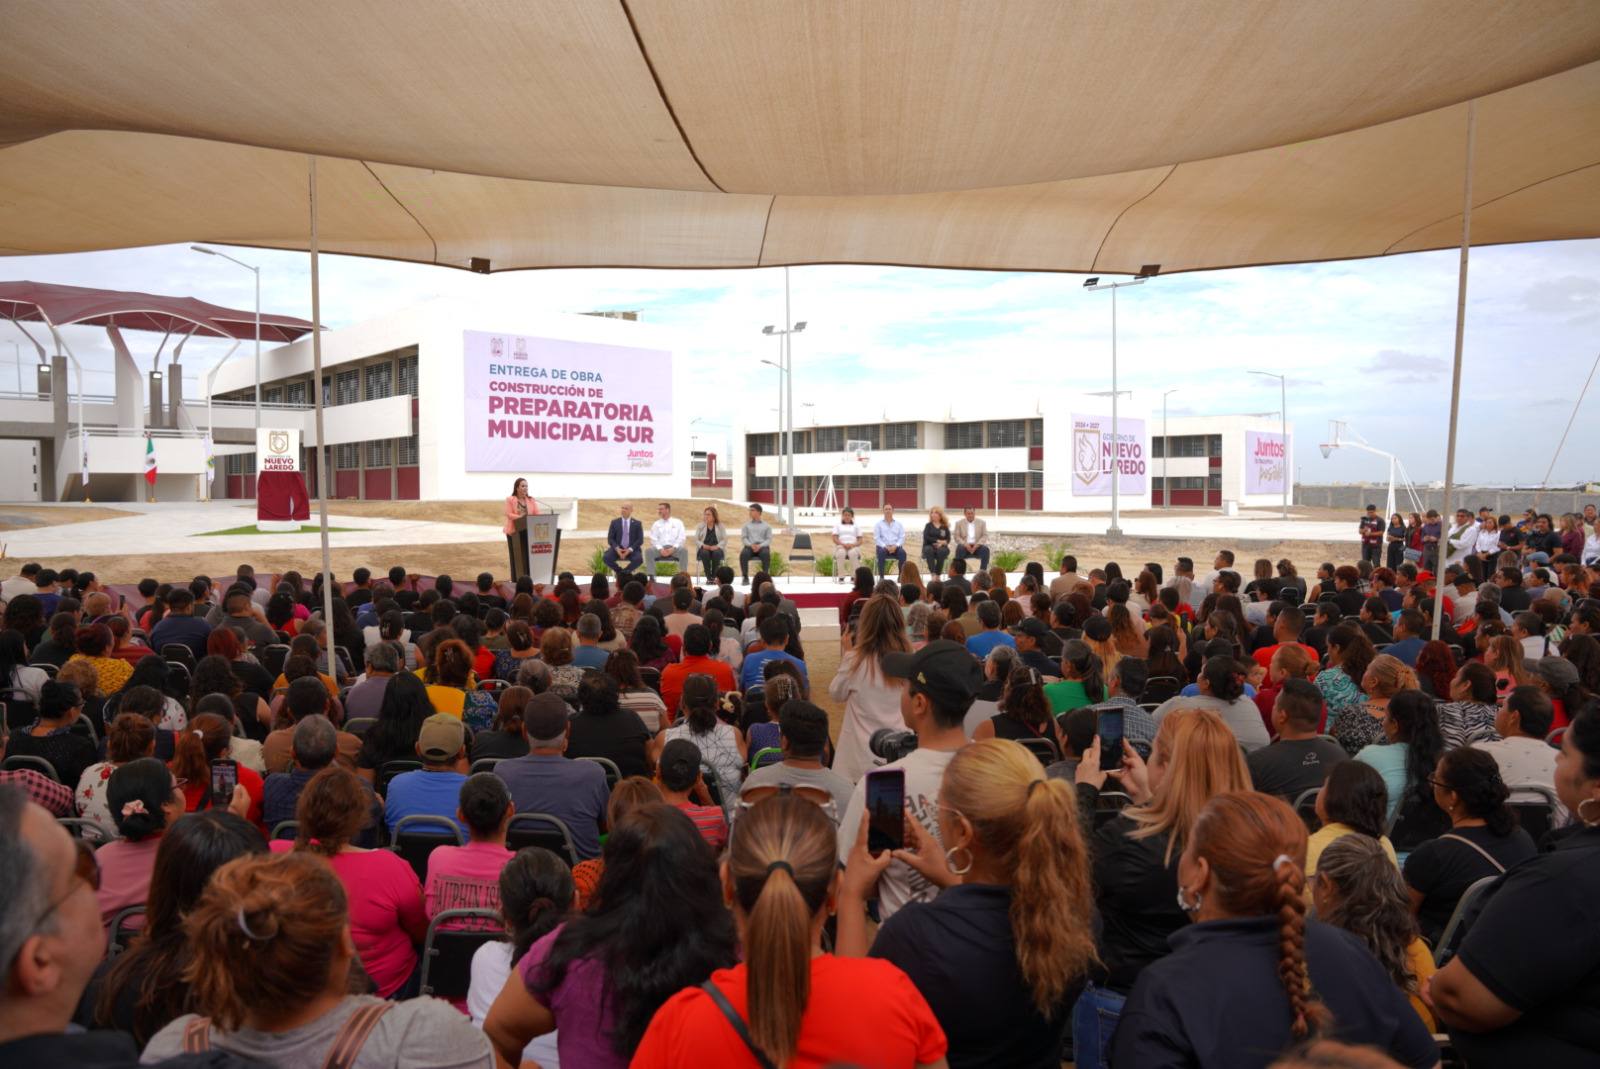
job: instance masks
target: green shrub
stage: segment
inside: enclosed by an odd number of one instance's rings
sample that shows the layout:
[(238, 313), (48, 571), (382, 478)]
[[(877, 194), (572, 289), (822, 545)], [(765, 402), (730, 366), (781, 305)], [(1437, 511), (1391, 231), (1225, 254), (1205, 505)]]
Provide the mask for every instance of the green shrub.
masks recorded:
[(677, 561), (673, 560), (659, 560), (655, 563), (654, 570), (654, 574), (659, 577), (662, 576), (671, 576), (677, 573), (679, 569)]
[(830, 555), (819, 555), (815, 563), (816, 569), (816, 573), (821, 576), (830, 577), (834, 576), (834, 558)]
[(1005, 572), (1010, 573), (1017, 570), (1026, 558), (1026, 554), (1019, 550), (1004, 550), (995, 552), (992, 558), (994, 564), (1002, 568)]
[(772, 550), (770, 557), (770, 566), (768, 569), (769, 574), (775, 577), (784, 575), (788, 573), (788, 566), (787, 562), (781, 553), (776, 550)]
[(1044, 556), (1050, 570), (1059, 571), (1063, 560), (1070, 546), (1066, 541), (1047, 545), (1043, 549)]
[(610, 575), (611, 571), (604, 562), (604, 548), (595, 548), (588, 561), (589, 570), (592, 575)]

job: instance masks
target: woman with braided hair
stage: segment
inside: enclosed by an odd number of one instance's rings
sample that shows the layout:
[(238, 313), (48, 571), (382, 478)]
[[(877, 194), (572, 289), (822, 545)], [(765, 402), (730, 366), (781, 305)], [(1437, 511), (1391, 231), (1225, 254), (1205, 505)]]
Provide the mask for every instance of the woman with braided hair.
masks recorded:
[(635, 1069), (772, 1066), (782, 1069), (806, 1069), (844, 1063), (879, 1069), (945, 1068), (946, 1038), (927, 1002), (904, 972), (885, 960), (833, 956), (821, 950), (822, 927), (835, 908), (839, 887), (835, 824), (818, 805), (784, 791), (745, 812), (735, 824), (721, 872), (723, 896), (733, 913), (744, 952), (744, 963), (714, 972), (706, 983), (683, 990), (665, 1002), (655, 1014), (630, 1064)]
[(1236, 791), (1215, 796), (1201, 811), (1179, 864), (1178, 902), (1193, 922), (1170, 937), (1173, 953), (1144, 968), (1124, 1008), (1111, 1047), (1112, 1067), (1191, 1066), (1201, 1069), (1263, 1069), (1290, 1046), (1317, 1036), (1336, 1033), (1343, 1041), (1378, 1046), (1402, 1065), (1424, 1069), (1440, 1064), (1439, 1048), (1406, 998), (1371, 951), (1353, 934), (1306, 918), (1304, 862), (1307, 838), (1304, 824), (1283, 800), (1256, 792)]

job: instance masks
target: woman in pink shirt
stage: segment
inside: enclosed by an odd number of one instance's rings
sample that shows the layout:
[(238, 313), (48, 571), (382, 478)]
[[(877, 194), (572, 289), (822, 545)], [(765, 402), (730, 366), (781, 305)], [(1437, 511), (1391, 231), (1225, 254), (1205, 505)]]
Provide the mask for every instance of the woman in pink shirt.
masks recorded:
[[(107, 805), (121, 838), (105, 845), (96, 854), (102, 874), (97, 896), (104, 926), (109, 929), (118, 911), (146, 903), (157, 849), (166, 826), (186, 812), (181, 782), (156, 758), (142, 758), (120, 765), (109, 778), (106, 793)], [(130, 917), (123, 927), (142, 927), (143, 916)]]
[[(507, 825), (516, 810), (505, 782), (490, 772), (481, 772), (468, 777), (460, 789), (457, 819), (469, 829), (470, 841), (464, 846), (437, 846), (429, 855), (424, 896), (427, 918), (431, 920), (443, 911), (457, 909), (481, 909), (493, 911), (500, 910), (499, 885), (501, 871), (514, 854), (506, 847)], [(469, 921), (450, 921), (443, 926), (449, 928), (486, 927)]]
[(271, 846), (276, 852), (290, 849), (325, 857), (344, 885), (348, 896), (351, 934), (362, 965), (381, 997), (399, 999), (415, 997), (420, 980), (419, 959), (415, 946), (425, 939), (427, 922), (420, 882), (410, 864), (388, 850), (367, 850), (349, 845), (370, 820), (366, 792), (355, 774), (336, 765), (323, 769), (306, 784), (295, 808), (300, 831), (292, 844), (276, 840)]

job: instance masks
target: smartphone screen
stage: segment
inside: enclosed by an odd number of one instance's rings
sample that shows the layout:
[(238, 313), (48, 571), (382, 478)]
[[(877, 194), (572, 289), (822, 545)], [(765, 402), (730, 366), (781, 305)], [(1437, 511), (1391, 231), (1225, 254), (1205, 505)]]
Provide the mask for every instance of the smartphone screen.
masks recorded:
[(238, 782), (238, 766), (236, 761), (231, 759), (215, 759), (210, 762), (211, 790), (214, 807), (226, 807), (231, 801)]
[(869, 815), (868, 848), (873, 853), (904, 848), (904, 835), (905, 775), (902, 769), (885, 769), (869, 772), (864, 801)]
[(1100, 757), (1099, 766), (1101, 770), (1113, 770), (1121, 768), (1123, 756), (1123, 712), (1119, 709), (1107, 709), (1098, 711), (1097, 722), (1097, 733), (1100, 738)]

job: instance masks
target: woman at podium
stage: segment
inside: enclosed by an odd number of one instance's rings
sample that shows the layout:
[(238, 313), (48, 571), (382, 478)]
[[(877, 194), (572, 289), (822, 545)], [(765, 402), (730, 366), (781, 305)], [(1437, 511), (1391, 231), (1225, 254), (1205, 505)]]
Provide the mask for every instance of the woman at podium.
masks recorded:
[(527, 481), (524, 477), (515, 480), (512, 494), (505, 499), (505, 512), (506, 520), (503, 530), (507, 540), (511, 567), (510, 576), (522, 575), (528, 566), (519, 553), (519, 546), (515, 528), (515, 521), (520, 518), (524, 519), (532, 512), (538, 511), (538, 502), (529, 494)]

